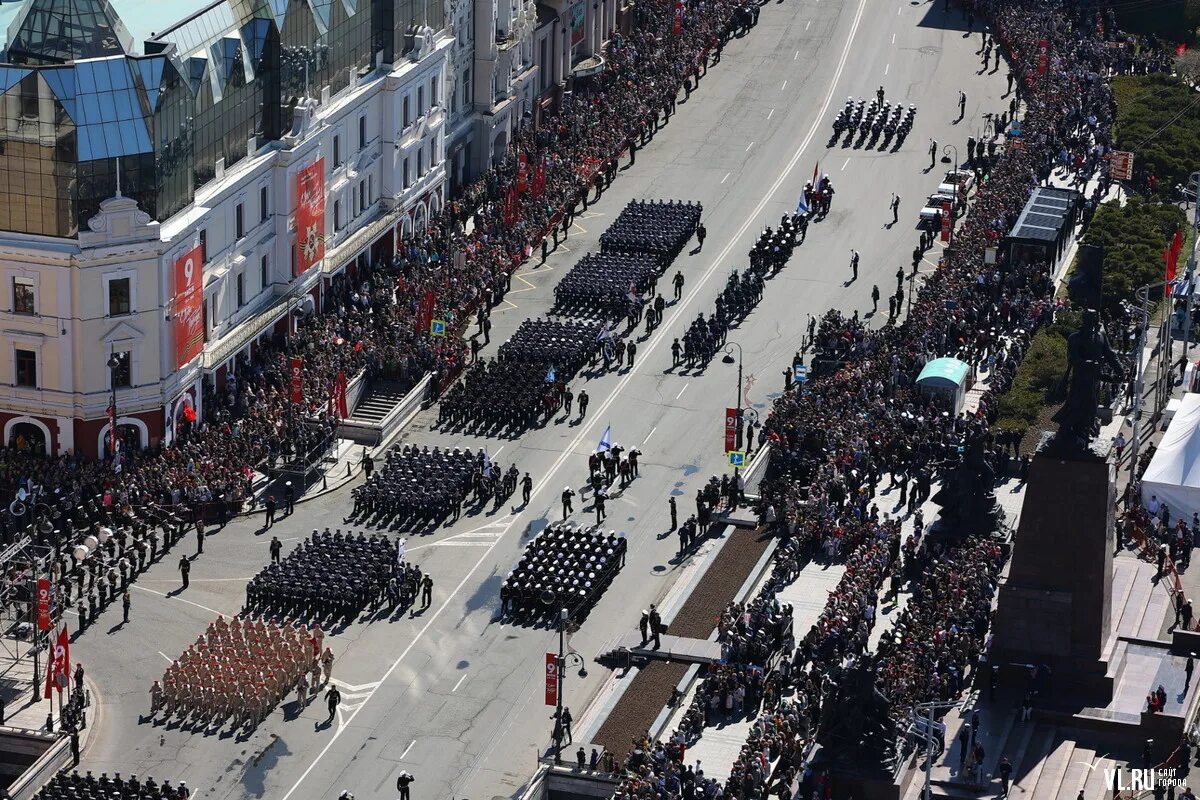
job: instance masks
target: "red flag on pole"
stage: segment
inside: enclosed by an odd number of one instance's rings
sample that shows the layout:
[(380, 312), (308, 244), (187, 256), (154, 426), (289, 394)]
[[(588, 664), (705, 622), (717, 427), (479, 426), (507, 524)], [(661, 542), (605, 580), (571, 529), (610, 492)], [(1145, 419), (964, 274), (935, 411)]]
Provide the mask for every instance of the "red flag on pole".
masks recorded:
[(1187, 51), (1188, 47), (1186, 43), (1181, 43), (1176, 46), (1175, 51), (1175, 56), (1180, 56), (1184, 55)]
[(47, 653), (46, 677), (43, 697), (49, 700), (52, 696), (52, 690), (55, 680), (55, 653), (56, 647), (49, 647)]
[(516, 182), (516, 190), (518, 194), (524, 193), (528, 185), (528, 156), (523, 153), (518, 156), (518, 168)]
[(340, 420), (349, 417), (347, 406), (347, 379), (344, 371), (339, 371), (335, 379), (333, 396), (334, 402), (334, 411)]
[(1169, 282), (1173, 281), (1177, 272), (1178, 258), (1182, 248), (1182, 236), (1181, 231), (1177, 230), (1168, 249), (1164, 251), (1163, 257), (1166, 263), (1166, 271), (1165, 280)]
[(65, 623), (58, 633), (57, 643), (54, 649), (55, 685), (60, 694), (69, 683), (70, 661), (70, 645)]

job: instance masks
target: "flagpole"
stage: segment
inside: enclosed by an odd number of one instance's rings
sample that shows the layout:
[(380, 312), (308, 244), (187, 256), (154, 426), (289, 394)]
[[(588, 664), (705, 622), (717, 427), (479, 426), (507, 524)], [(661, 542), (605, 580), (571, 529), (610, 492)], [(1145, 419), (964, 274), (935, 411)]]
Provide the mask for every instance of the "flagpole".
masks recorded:
[[(1184, 337), (1183, 356), (1186, 363), (1191, 343), (1193, 297), (1194, 291), (1192, 283), (1195, 274), (1197, 255), (1197, 244), (1200, 239), (1200, 200), (1198, 200), (1193, 211), (1193, 241), (1187, 264), (1185, 286), (1186, 313), (1184, 323)], [(1200, 172), (1193, 172), (1189, 177), (1189, 186), (1195, 184), (1200, 192)]]

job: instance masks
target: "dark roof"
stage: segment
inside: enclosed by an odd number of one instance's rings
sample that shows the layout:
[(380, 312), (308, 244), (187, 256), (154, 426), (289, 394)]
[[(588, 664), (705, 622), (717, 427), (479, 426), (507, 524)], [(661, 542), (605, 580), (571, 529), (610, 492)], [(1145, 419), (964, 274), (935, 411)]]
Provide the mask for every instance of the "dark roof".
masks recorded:
[(1009, 234), (1010, 239), (1037, 242), (1054, 242), (1060, 237), (1066, 227), (1081, 196), (1076, 190), (1038, 187), (1034, 191)]

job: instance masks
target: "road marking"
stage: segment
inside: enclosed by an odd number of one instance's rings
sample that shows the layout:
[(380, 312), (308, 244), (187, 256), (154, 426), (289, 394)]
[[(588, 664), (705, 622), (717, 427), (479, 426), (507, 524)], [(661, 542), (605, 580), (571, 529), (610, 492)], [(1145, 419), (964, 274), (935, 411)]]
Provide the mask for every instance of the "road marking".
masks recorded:
[[(690, 306), (705, 288), (705, 283), (723, 265), (742, 237), (756, 220), (792, 172), (814, 138), (825, 117), (850, 54), (868, 0), (860, 0), (856, 14), (822, 105), (814, 115), (810, 129), (776, 179), (723, 249), (710, 264), (672, 315), (672, 322), (681, 318), (681, 312)], [(347, 721), (348, 725), (399, 666), (464, 588), (497, 545), (499, 538), (481, 556), (458, 583), (446, 596), (444, 601), (417, 632), (383, 675), (364, 703), (354, 710)], [(530, 496), (536, 496), (556, 478), (556, 473), (584, 439), (592, 435), (596, 424), (603, 419), (607, 410), (638, 373), (632, 370), (622, 378), (609, 396), (599, 406), (588, 423), (581, 426), (576, 435), (534, 487)], [(278, 800), (289, 800), (339, 739), (345, 727), (339, 727), (283, 796)], [(643, 354), (643, 363), (659, 344), (671, 337), (661, 336), (651, 339)]]
[(650, 438), (656, 430), (657, 425), (651, 429), (651, 430), (643, 440), (642, 444), (644, 445)]
[(851, 158), (847, 157), (840, 170), (844, 170), (849, 163)]
[(720, 184), (724, 184), (728, 179), (731, 175), (731, 173), (727, 172), (723, 178)]
[(896, 39), (896, 35), (897, 34), (893, 33), (891, 43), (894, 44), (895, 44)]
[[(811, 20), (806, 23), (806, 27), (805, 29), (807, 32), (811, 26), (812, 22)], [(797, 51), (796, 55), (798, 58), (799, 52), (799, 51)], [(793, 59), (796, 60), (796, 58)]]
[[(794, 55), (793, 61), (794, 59), (794, 61), (798, 60), (798, 59), (800, 52), (801, 51), (797, 50)], [(811, 25), (811, 22), (808, 24)], [(807, 31), (807, 26), (806, 29)]]
[(400, 757), (401, 761), (404, 759), (415, 744), (416, 740), (414, 739), (406, 748)]
[(678, 400), (686, 390), (687, 389), (689, 384), (685, 383), (677, 395), (675, 399)]
[(170, 663), (173, 663), (173, 660), (160, 650), (158, 653), (160, 655)]
[(889, 73), (890, 69), (890, 63), (886, 65), (885, 66), (885, 76)]
[(219, 616), (224, 616), (223, 612), (220, 612), (208, 607), (183, 598), (178, 596), (174, 596), (153, 590), (134, 584), (131, 586), (133, 588), (163, 597), (169, 600), (174, 600), (191, 605)]
[(753, 141), (752, 141), (746, 146), (745, 151), (747, 152), (752, 148), (755, 142)]
[(768, 113), (767, 117), (768, 121), (773, 115), (775, 109), (771, 108)]
[[(466, 541), (462, 542), (456, 541), (444, 541), (431, 543), (421, 547), (464, 547), (487, 546), (491, 546), (495, 540), (481, 540), (479, 541)], [(417, 548), (409, 548), (412, 549), (419, 549)]]
[(377, 687), (378, 682), (374, 681), (359, 685), (352, 685), (338, 679), (331, 678), (330, 682), (337, 687), (344, 693), (353, 695), (367, 693)]
[(464, 673), (460, 678), (451, 691), (455, 692), (467, 677), (468, 676)]
[(900, 15), (902, 11), (903, 7), (902, 6), (897, 8), (897, 15)]
[(783, 83), (781, 87), (781, 91), (785, 90), (787, 85), (787, 81), (786, 79)]
[(500, 453), (507, 445), (503, 445), (493, 454), (489, 454), (489, 458), (493, 460), (498, 457)]

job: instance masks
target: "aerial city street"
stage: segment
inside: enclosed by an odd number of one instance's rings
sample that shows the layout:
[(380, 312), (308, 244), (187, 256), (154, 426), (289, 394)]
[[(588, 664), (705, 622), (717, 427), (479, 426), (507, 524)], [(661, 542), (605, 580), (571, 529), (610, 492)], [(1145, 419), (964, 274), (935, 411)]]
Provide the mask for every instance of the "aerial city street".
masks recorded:
[(624, 800), (1189, 797), (1200, 689), (1191, 679), (1200, 648), (1190, 555), (1200, 536), (1200, 383), (1195, 272), (1200, 191), (1200, 13), (1191, 4), (1046, 0), (341, 0), (23, 0), (5, 5), (0, 142), (0, 567), (0, 731), (5, 795), (15, 800), (317, 800), (604, 797)]

